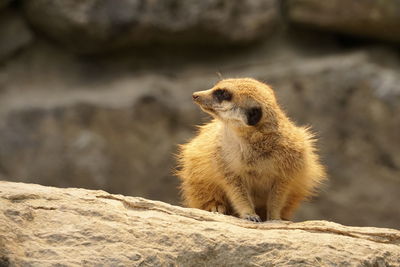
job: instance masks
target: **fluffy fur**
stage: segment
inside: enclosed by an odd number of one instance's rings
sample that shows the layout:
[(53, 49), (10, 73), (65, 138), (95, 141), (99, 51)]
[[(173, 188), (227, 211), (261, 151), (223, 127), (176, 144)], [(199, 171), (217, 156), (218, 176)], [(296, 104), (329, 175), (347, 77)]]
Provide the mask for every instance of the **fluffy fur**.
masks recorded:
[(319, 162), (315, 149), (315, 139), (307, 128), (295, 126), (278, 105), (272, 89), (264, 83), (251, 79), (228, 79), (218, 82), (212, 89), (193, 93), (193, 99), (204, 111), (212, 115), (214, 119), (204, 126), (200, 126), (197, 136), (188, 143), (181, 146), (178, 158), (180, 167), (177, 173), (181, 180), (181, 190), (184, 203), (188, 207), (237, 216), (253, 221), (284, 219), (289, 220), (300, 203), (314, 194), (316, 188), (326, 176), (323, 166)]

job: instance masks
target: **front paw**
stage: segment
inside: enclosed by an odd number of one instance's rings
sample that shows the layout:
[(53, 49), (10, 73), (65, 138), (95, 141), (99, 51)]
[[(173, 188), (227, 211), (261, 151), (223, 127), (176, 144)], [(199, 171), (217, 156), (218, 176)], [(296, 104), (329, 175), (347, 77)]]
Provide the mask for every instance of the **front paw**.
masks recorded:
[(216, 205), (218, 206), (215, 206), (211, 208), (211, 212), (221, 214), (225, 214), (227, 213), (226, 210), (225, 206), (221, 205)]
[(211, 203), (206, 207), (203, 209), (211, 212), (213, 213), (226, 214), (227, 214), (227, 211), (225, 206), (217, 202), (212, 202), (214, 203)]
[(247, 215), (243, 216), (243, 219), (248, 220), (254, 222), (262, 222), (261, 218), (256, 214), (245, 214)]

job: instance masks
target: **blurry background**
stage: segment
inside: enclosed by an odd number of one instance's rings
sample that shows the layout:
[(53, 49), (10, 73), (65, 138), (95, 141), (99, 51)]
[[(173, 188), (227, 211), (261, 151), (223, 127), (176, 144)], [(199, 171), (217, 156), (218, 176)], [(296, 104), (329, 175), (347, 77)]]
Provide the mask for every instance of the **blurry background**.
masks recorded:
[(329, 170), (330, 182), (326, 184), (318, 198), (301, 208), (295, 220), (324, 219), (350, 225), (390, 227), (400, 228), (400, 2), (393, 0), (200, 0), (0, 0), (0, 179), (64, 187), (81, 187), (153, 199), (178, 204), (177, 178), (172, 175), (176, 145), (188, 141), (194, 134), (194, 126), (210, 119), (191, 102), (191, 92), (210, 88), (218, 79), (218, 72), (224, 77), (255, 77), (275, 87), (281, 105), (298, 124), (311, 125), (318, 134), (320, 153)]

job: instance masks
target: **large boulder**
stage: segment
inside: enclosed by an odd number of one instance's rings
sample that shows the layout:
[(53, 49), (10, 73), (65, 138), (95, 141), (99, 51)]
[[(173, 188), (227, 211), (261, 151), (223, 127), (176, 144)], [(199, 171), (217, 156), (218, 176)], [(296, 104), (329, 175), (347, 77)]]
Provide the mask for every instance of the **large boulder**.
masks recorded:
[(298, 223), (275, 221), (263, 223), (255, 223), (232, 217), (194, 209), (187, 209), (141, 198), (112, 195), (103, 191), (94, 191), (79, 189), (63, 189), (20, 183), (0, 182), (0, 266), (7, 266), (179, 266), (382, 266), (400, 266), (400, 231), (396, 230), (375, 228), (349, 227), (326, 221), (310, 221)]
[(11, 56), (18, 51), (31, 43), (33, 39), (33, 35), (23, 19), (20, 14), (13, 10), (1, 10), (0, 13), (0, 61)]
[(312, 25), (320, 28), (354, 35), (378, 38), (400, 42), (400, 2), (391, 0), (331, 0), (327, 1), (313, 0), (286, 0), (286, 12), (290, 21), (303, 24)]
[(151, 1), (131, 0), (121, 0), (117, 1), (107, 0), (27, 0), (23, 5), (26, 16), (35, 29), (79, 52), (91, 53), (135, 45), (142, 45), (152, 43), (172, 43), (176, 44), (191, 43), (207, 45), (212, 44), (235, 44), (246, 43), (265, 38), (276, 28), (279, 17), (278, 0), (205, 0), (201, 1), (191, 0), (155, 0)]

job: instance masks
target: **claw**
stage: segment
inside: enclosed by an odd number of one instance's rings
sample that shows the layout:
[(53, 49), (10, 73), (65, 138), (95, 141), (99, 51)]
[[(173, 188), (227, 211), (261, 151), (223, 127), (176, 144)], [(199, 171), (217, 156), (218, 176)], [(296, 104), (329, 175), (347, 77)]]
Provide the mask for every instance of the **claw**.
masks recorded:
[(261, 218), (257, 215), (245, 215), (244, 219), (254, 222), (261, 222)]
[(225, 206), (221, 205), (212, 205), (209, 209), (205, 209), (215, 214), (226, 214), (226, 210)]

